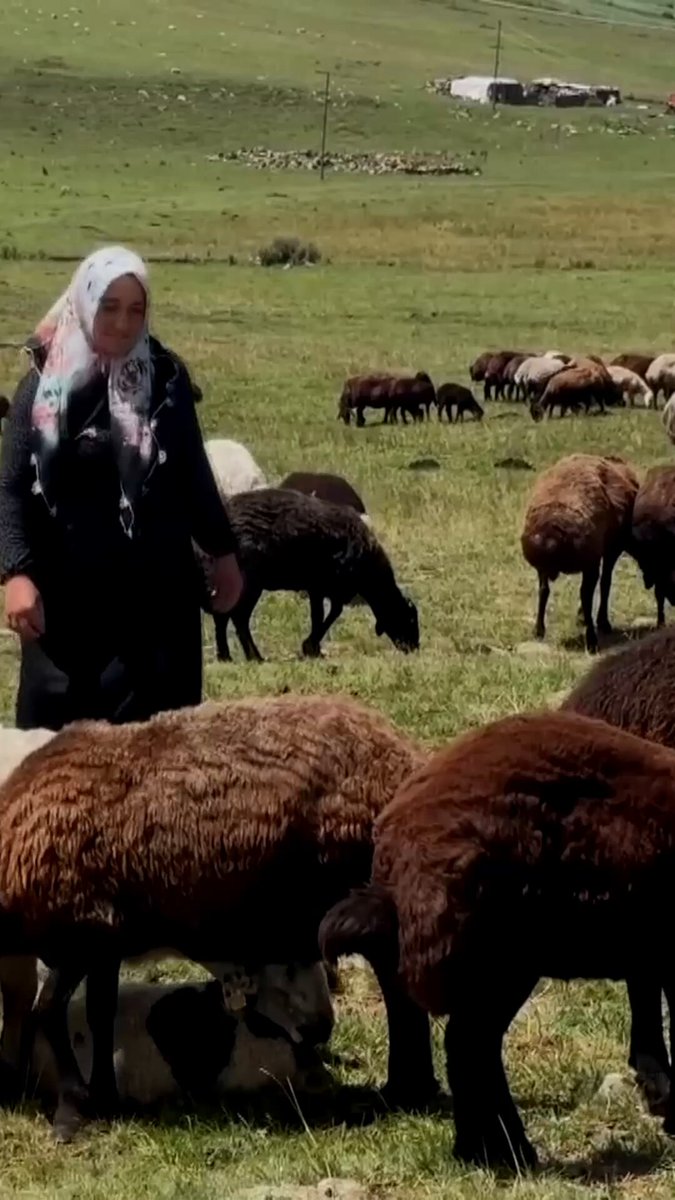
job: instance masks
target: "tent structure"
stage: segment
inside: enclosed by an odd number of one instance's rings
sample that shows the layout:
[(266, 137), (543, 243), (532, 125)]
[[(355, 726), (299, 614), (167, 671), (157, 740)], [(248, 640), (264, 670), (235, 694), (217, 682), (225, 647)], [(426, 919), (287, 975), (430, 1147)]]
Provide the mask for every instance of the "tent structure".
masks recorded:
[(480, 76), (476, 75), (452, 79), (450, 91), (450, 95), (459, 99), (468, 100), (487, 104), (493, 102), (496, 98), (497, 102), (516, 104), (523, 102), (523, 85), (516, 79), (505, 77)]

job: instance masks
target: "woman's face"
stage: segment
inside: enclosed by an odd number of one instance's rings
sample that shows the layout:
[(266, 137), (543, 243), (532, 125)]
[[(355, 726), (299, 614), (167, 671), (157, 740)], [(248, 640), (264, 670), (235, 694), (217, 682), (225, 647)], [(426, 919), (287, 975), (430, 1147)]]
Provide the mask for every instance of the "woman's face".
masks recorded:
[(113, 359), (125, 357), (133, 348), (141, 335), (145, 323), (147, 299), (144, 289), (137, 279), (131, 275), (124, 275), (111, 283), (101, 301), (94, 321), (93, 332), (94, 352), (104, 359)]

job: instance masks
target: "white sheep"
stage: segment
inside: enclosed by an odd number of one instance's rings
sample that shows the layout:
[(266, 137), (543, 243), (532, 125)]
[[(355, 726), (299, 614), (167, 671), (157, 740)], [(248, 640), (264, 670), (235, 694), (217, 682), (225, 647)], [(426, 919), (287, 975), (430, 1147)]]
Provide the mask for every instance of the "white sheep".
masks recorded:
[(227, 439), (217, 438), (206, 441), (205, 446), (212, 470), (221, 493), (225, 497), (248, 491), (266, 487), (267, 483), (265, 475), (255, 461), (249, 450), (243, 444)]
[(667, 402), (664, 408), (662, 418), (666, 433), (670, 441), (675, 444), (675, 396), (672, 396)]
[(523, 399), (538, 398), (541, 394), (550, 379), (564, 369), (565, 365), (560, 359), (551, 355), (541, 355), (528, 358), (516, 369), (514, 380), (518, 395)]
[[(225, 1007), (221, 986), (216, 982), (168, 985), (125, 982), (120, 987), (114, 1034), (114, 1066), (119, 1096), (126, 1106), (145, 1107), (176, 1098), (183, 1092), (204, 1096), (234, 1092), (253, 1092), (288, 1081), (298, 1090), (316, 1090), (330, 1081), (313, 1045), (303, 1043), (300, 1021), (315, 1022), (319, 1012), (325, 1017), (327, 1034), (333, 1016), (324, 967), (316, 964), (302, 968), (273, 965), (261, 969), (255, 1007), (237, 1016)], [(38, 1028), (32, 1048), (30, 1090), (49, 1101), (58, 1095), (58, 1074), (54, 1057), (44, 1033)], [(68, 1025), (75, 1056), (84, 1078), (90, 1078), (92, 1063), (92, 1038), (87, 1020), (85, 998), (78, 994), (69, 1005)], [(277, 1017), (281, 1011), (282, 1026), (265, 1014), (269, 1007)]]
[(648, 368), (645, 376), (647, 383), (652, 390), (656, 401), (662, 390), (666, 401), (668, 401), (675, 391), (675, 354), (670, 354), (661, 354), (654, 359)]
[(645, 407), (650, 408), (654, 400), (654, 394), (651, 389), (639, 375), (626, 367), (609, 364), (607, 369), (613, 381), (621, 390), (622, 397), (629, 399), (631, 406), (634, 404), (636, 397), (640, 397), (643, 401)]

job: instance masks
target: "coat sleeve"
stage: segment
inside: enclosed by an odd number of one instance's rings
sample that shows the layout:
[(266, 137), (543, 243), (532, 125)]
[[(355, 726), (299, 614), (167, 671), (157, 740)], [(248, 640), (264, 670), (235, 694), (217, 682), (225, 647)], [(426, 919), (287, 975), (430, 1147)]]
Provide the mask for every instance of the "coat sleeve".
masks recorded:
[(215, 480), (205, 448), (203, 438), (196, 411), (191, 383), (186, 370), (181, 367), (182, 385), (179, 389), (180, 429), (185, 481), (185, 502), (187, 506), (190, 524), (191, 536), (204, 553), (213, 557), (219, 557), (236, 552), (236, 543), (224, 503)]
[(33, 369), (19, 383), (2, 432), (0, 455), (0, 577), (3, 582), (14, 575), (25, 574), (32, 576), (34, 571), (33, 557), (27, 531), (26, 510), (31, 494), (33, 475), (31, 464), (31, 449), (32, 407), (39, 377)]

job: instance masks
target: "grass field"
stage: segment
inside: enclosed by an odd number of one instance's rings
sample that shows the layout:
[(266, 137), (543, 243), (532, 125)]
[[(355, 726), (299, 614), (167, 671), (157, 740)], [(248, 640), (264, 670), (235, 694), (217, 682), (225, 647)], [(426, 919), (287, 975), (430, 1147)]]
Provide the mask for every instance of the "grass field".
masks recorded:
[[(273, 479), (302, 467), (342, 471), (362, 491), (401, 580), (419, 605), (423, 648), (412, 661), (377, 639), (367, 610), (350, 609), (333, 630), (322, 662), (302, 663), (296, 656), (309, 619), (305, 601), (269, 596), (256, 613), (256, 637), (268, 663), (220, 667), (207, 644), (207, 687), (214, 697), (293, 690), (345, 692), (371, 702), (432, 746), (492, 717), (550, 702), (588, 667), (575, 622), (576, 583), (555, 585), (546, 646), (531, 647), (536, 579), (520, 557), (518, 535), (531, 474), (494, 467), (506, 455), (524, 457), (539, 470), (572, 449), (623, 451), (641, 469), (671, 456), (657, 416), (641, 411), (533, 424), (520, 409), (493, 405), (482, 426), (348, 429), (336, 421), (337, 395), (346, 372), (366, 368), (427, 368), (435, 379), (465, 379), (468, 361), (489, 345), (596, 351), (673, 349), (671, 264), (675, 255), (672, 203), (675, 120), (664, 115), (662, 99), (673, 88), (673, 0), (601, 0), (514, 6), (468, 0), (341, 0), (229, 0), (81, 3), (52, 9), (55, 0), (14, 0), (3, 7), (0, 54), (0, 342), (20, 341), (63, 285), (75, 259), (105, 240), (125, 240), (153, 259), (156, 331), (189, 360), (205, 394), (204, 429), (244, 440)], [(630, 1090), (606, 1102), (594, 1097), (607, 1072), (625, 1072), (627, 1019), (623, 990), (606, 984), (546, 985), (514, 1025), (507, 1051), (514, 1088), (545, 1165), (540, 1175), (510, 1183), (453, 1165), (449, 1116), (383, 1116), (368, 1124), (358, 1092), (344, 1093), (333, 1110), (298, 1114), (280, 1089), (270, 1113), (169, 1115), (166, 1120), (96, 1129), (68, 1149), (55, 1149), (40, 1114), (25, 1111), (0, 1117), (0, 1197), (188, 1200), (236, 1195), (249, 1186), (312, 1183), (327, 1175), (356, 1177), (374, 1197), (482, 1197), (503, 1194), (542, 1200), (584, 1196), (660, 1200), (675, 1192), (675, 1154)], [(491, 69), (497, 19), (503, 20), (502, 72), (618, 83), (627, 94), (659, 100), (645, 107), (631, 101), (615, 111), (454, 110), (423, 87), (434, 76)], [(450, 152), (482, 168), (477, 177), (430, 179), (257, 172), (206, 157), (243, 146), (319, 147), (322, 70), (333, 72), (328, 146), (343, 150)], [(386, 1042), (378, 998), (361, 972), (348, 970), (334, 1047), (355, 1064), (338, 1069), (339, 1084), (370, 1089), (385, 1077)], [(259, 247), (281, 232), (315, 240), (324, 262), (311, 270), (265, 271), (250, 261)], [(631, 563), (621, 562), (615, 578), (613, 616), (626, 637), (654, 617), (654, 606)], [(13, 639), (0, 636), (0, 716), (11, 719), (17, 660)], [(12, 386), (22, 369), (15, 350), (0, 350), (0, 391)], [(439, 459), (439, 471), (412, 473), (407, 464), (423, 454)]]

